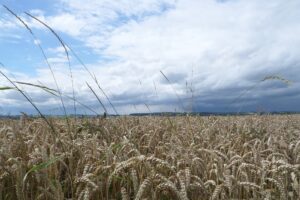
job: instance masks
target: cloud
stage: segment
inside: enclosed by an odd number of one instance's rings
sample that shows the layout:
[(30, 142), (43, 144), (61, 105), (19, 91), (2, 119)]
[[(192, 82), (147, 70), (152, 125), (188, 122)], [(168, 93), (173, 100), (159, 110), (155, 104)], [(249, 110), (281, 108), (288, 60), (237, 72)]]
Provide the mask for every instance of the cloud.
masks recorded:
[[(243, 104), (244, 110), (255, 110), (261, 103), (270, 109), (293, 110), (300, 110), (296, 100), (299, 96), (300, 48), (300, 26), (298, 22), (300, 15), (298, 11), (300, 7), (300, 2), (294, 0), (290, 1), (276, 0), (271, 2), (230, 0), (226, 1), (205, 0), (201, 1), (187, 0), (168, 0), (142, 1), (138, 0), (106, 1), (87, 0), (84, 4), (78, 0), (70, 1), (60, 0), (61, 9), (52, 15), (46, 15), (42, 12), (34, 12), (42, 19), (66, 38), (82, 42), (82, 47), (95, 53), (99, 58), (99, 62), (88, 63), (88, 66), (98, 78), (100, 84), (120, 110), (127, 113), (136, 111), (132, 104), (136, 104), (139, 111), (147, 111), (145, 103), (153, 107), (153, 111), (181, 109), (174, 89), (188, 108), (192, 101), (196, 110), (215, 111), (237, 111)], [(72, 86), (64, 53), (61, 48), (52, 47), (47, 50), (51, 55), (50, 61), (55, 64), (55, 73), (63, 91), (72, 95)], [(95, 104), (96, 100), (84, 82), (94, 83), (72, 56), (72, 62), (76, 93), (82, 101)], [(288, 87), (277, 82), (262, 83), (242, 96), (240, 101), (231, 104), (234, 99), (268, 75), (280, 75), (295, 82)], [(39, 66), (38, 76), (27, 78), (32, 81), (40, 80), (55, 88), (49, 70)], [(172, 85), (167, 82), (161, 74), (160, 69), (171, 79)], [(109, 58), (109, 60), (100, 62), (102, 58)], [(98, 91), (100, 96), (105, 100), (104, 96)], [(93, 83), (93, 89), (98, 87)], [(48, 97), (43, 97), (46, 103)], [(56, 105), (52, 101), (51, 106)]]
[(3, 8), (0, 8), (0, 30), (1, 28), (0, 37), (0, 42), (6, 42), (15, 43), (19, 42), (22, 38), (23, 37), (19, 34), (15, 33), (12, 32), (15, 31), (19, 28), (18, 24), (14, 23), (17, 22), (13, 20), (10, 16), (5, 13)]
[(15, 26), (15, 24), (9, 21), (8, 21), (1, 19), (0, 20), (0, 28), (6, 30), (4, 29), (10, 28), (14, 28)]

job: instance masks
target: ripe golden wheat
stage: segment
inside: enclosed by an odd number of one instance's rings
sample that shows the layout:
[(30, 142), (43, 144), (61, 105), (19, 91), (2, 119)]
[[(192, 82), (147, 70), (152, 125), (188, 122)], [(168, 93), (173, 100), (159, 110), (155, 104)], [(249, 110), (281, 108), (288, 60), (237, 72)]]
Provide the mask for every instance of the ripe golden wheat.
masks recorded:
[(42, 119), (29, 120), (0, 120), (0, 200), (5, 199), (121, 199), (126, 200), (133, 199), (137, 200), (148, 199), (180, 199), (184, 200), (213, 199), (300, 199), (300, 116), (275, 116), (187, 117), (125, 117), (102, 119), (84, 119), (70, 120), (72, 132), (62, 119), (50, 119), (58, 133), (57, 137), (52, 137), (51, 130)]

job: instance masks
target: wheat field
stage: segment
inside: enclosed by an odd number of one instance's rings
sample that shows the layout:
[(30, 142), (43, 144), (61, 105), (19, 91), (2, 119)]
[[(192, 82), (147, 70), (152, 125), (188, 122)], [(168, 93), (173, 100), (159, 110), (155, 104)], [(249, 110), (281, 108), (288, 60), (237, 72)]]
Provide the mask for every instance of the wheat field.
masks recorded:
[(4, 119), (0, 121), (0, 199), (120, 199), (124, 200), (135, 199), (179, 199), (183, 200), (214, 199), (300, 199), (300, 115), (266, 116), (252, 116), (200, 117), (192, 116), (170, 117), (128, 117), (76, 119), (69, 120), (69, 128), (64, 119), (49, 119), (59, 135), (54, 135), (43, 119), (24, 118), (17, 120)]

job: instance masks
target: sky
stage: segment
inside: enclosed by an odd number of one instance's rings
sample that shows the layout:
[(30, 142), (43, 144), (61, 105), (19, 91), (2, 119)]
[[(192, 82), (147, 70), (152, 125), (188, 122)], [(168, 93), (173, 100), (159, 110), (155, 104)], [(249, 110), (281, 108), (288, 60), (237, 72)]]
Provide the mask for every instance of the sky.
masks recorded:
[[(68, 115), (75, 113), (73, 96), (76, 100), (76, 113), (84, 114), (103, 113), (104, 110), (99, 101), (103, 103), (109, 113), (115, 114), (112, 105), (119, 114), (125, 114), (141, 112), (229, 112), (278, 111), (300, 111), (300, 0), (275, 0), (269, 1), (253, 0), (249, 1), (241, 0), (89, 0), (82, 1), (78, 0), (29, 0), (25, 1), (9, 0), (0, 0), (1, 4), (7, 6), (27, 24), (34, 36), (10, 13), (1, 5), (0, 10), (0, 70), (12, 80), (44, 114), (63, 114), (61, 98), (38, 87), (16, 83), (16, 81), (45, 86), (61, 96)], [(33, 114), (38, 113), (15, 88), (10, 90), (0, 90), (0, 115), (26, 113)], [(67, 46), (68, 58), (65, 50), (59, 41), (51, 31), (31, 17), (25, 14), (26, 12), (44, 22), (53, 29)], [(11, 87), (11, 84), (3, 75), (0, 79), (0, 87)], [(92, 76), (97, 78), (99, 88)]]

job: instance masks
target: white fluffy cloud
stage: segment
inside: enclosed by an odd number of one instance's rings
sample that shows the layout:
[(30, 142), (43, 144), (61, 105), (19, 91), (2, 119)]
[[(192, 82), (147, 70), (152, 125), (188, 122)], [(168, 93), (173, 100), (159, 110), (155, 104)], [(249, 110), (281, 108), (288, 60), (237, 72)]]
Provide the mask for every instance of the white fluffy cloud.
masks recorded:
[[(191, 103), (191, 83), (194, 94), (194, 108), (200, 110), (225, 111), (231, 101), (245, 90), (266, 76), (276, 74), (295, 81), (290, 87), (272, 82), (272, 84), (263, 83), (250, 92), (246, 93), (244, 100), (237, 105), (243, 104), (249, 110), (254, 110), (259, 106), (265, 106), (271, 110), (298, 110), (296, 101), (299, 97), (298, 90), (299, 84), (300, 38), (299, 12), (300, 2), (296, 0), (286, 1), (282, 0), (266, 1), (255, 0), (251, 1), (233, 0), (223, 1), (205, 0), (201, 1), (189, 0), (124, 0), (120, 1), (90, 0), (84, 2), (77, 0), (72, 1), (60, 0), (61, 9), (57, 14), (45, 16), (42, 12), (35, 13), (57, 31), (81, 42), (100, 57), (111, 58), (111, 62), (92, 63), (88, 65), (98, 78), (101, 85), (123, 112), (134, 112), (132, 104), (136, 104), (140, 106), (138, 111), (148, 111), (144, 104), (151, 105), (154, 111), (179, 109), (178, 100), (176, 94), (180, 96), (186, 107)], [(85, 81), (93, 82), (86, 72), (76, 66), (73, 71), (77, 94), (81, 100), (91, 103), (94, 97), (88, 90)], [(56, 57), (50, 59), (53, 63), (60, 64), (56, 69), (56, 74), (61, 82), (64, 91), (71, 95), (72, 88), (68, 69), (61, 48)], [(40, 80), (54, 87), (49, 70), (42, 68), (36, 77), (29, 77), (33, 81)], [(161, 69), (165, 73), (173, 84), (169, 84), (160, 73)], [(236, 106), (230, 109), (235, 110)]]

